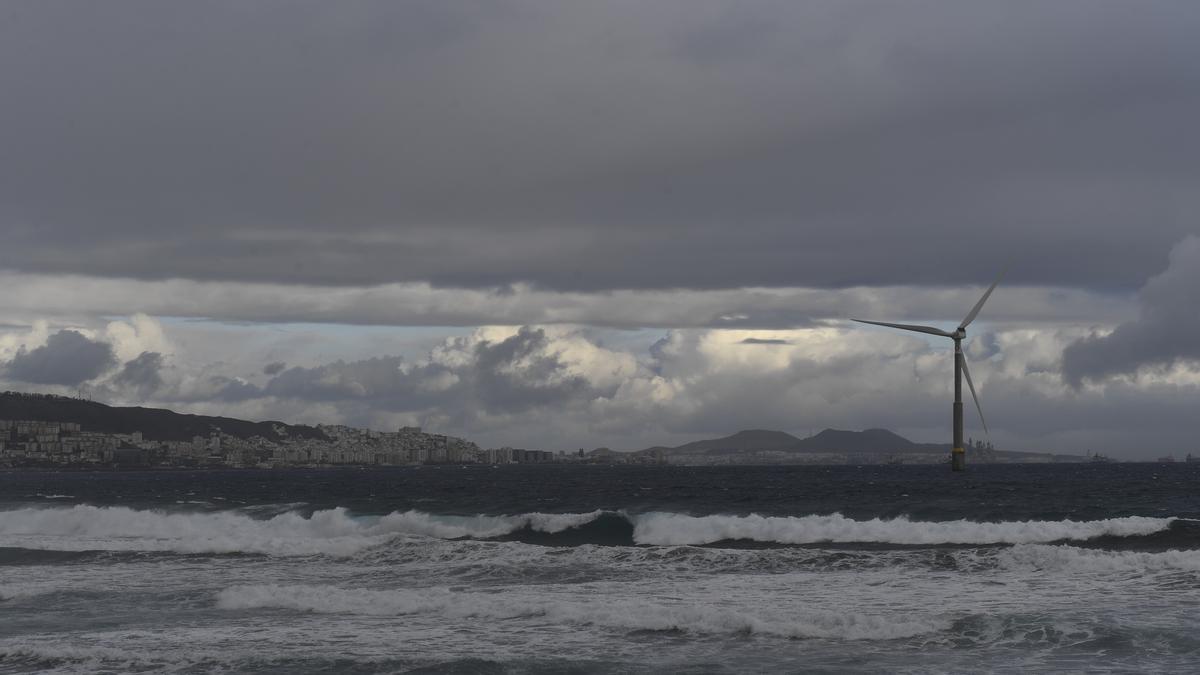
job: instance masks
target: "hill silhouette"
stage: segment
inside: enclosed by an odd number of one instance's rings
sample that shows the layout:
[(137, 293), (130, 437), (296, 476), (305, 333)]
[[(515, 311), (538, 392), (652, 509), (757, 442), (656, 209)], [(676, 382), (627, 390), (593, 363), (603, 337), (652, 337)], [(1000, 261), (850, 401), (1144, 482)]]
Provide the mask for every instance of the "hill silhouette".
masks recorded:
[(243, 439), (258, 436), (276, 441), (287, 437), (300, 438), (326, 439), (326, 435), (316, 427), (301, 425), (291, 425), (275, 421), (254, 422), (224, 417), (184, 414), (165, 409), (136, 407), (116, 407), (88, 400), (47, 395), (5, 392), (0, 394), (0, 419), (80, 423), (84, 430), (126, 434), (141, 431), (145, 438), (155, 440), (189, 440), (196, 436), (207, 436), (216, 430)]
[(799, 441), (792, 450), (800, 452), (850, 452), (854, 453), (869, 452), (898, 452), (909, 451), (919, 448), (927, 450), (927, 446), (917, 444), (889, 430), (876, 428), (857, 432), (844, 430), (826, 429), (811, 437)]
[(641, 452), (652, 452), (662, 449), (672, 452), (691, 454), (741, 452), (763, 450), (790, 450), (800, 442), (799, 438), (785, 432), (766, 430), (744, 430), (723, 438), (696, 441), (672, 448), (657, 446)]
[[(927, 458), (931, 455), (948, 455), (951, 449), (950, 444), (916, 443), (887, 429), (873, 428), (861, 431), (826, 429), (812, 436), (802, 439), (782, 431), (760, 430), (746, 430), (721, 438), (696, 441), (674, 447), (658, 446), (639, 451), (633, 454), (655, 454), (660, 451), (669, 457), (673, 456), (722, 455), (726, 456), (767, 451), (801, 454), (873, 455), (877, 457), (899, 458), (905, 455), (922, 456)], [(1084, 461), (1081, 456), (1019, 451), (992, 450), (987, 452), (991, 458), (1002, 458), (1008, 461), (1044, 461), (1048, 458), (1058, 461)]]
[(786, 432), (760, 429), (744, 430), (722, 438), (696, 441), (674, 447), (657, 446), (639, 452), (648, 453), (663, 450), (668, 454), (732, 454), (761, 451), (779, 451), (793, 453), (856, 453), (887, 454), (914, 452), (926, 453), (944, 451), (949, 452), (949, 445), (919, 444), (888, 430), (875, 428), (862, 431), (826, 429), (813, 436), (802, 439)]

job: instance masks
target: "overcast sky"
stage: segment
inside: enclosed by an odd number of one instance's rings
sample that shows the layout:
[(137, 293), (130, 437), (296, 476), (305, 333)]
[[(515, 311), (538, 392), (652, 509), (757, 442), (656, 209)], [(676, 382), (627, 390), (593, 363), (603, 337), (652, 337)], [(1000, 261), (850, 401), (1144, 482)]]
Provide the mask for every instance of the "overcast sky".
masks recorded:
[(43, 1), (0, 4), (0, 388), (88, 394), (100, 400), (295, 422), (341, 422), (383, 428), (412, 423), (479, 441), (543, 449), (676, 443), (751, 428), (810, 430), (885, 426), (922, 441), (948, 441), (952, 364), (948, 344), (848, 323), (850, 317), (955, 325), (1006, 264), (1010, 271), (972, 329), (972, 368), (996, 444), (1009, 450), (1101, 451), (1128, 458), (1200, 452), (1192, 420), (1200, 404), (1200, 67), (1200, 5), (1192, 1), (925, 2), (485, 1), (183, 3)]

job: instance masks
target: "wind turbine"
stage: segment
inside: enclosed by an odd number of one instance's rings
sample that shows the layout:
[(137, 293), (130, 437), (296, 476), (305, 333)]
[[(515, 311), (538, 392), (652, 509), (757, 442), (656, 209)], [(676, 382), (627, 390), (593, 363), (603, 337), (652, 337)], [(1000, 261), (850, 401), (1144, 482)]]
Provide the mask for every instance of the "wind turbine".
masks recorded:
[(954, 332), (948, 332), (934, 327), (854, 319), (858, 322), (924, 333), (949, 338), (954, 341), (955, 384), (954, 388), (955, 396), (953, 407), (953, 441), (951, 466), (953, 471), (965, 471), (965, 450), (963, 444), (963, 409), (961, 380), (965, 377), (985, 431), (989, 432), (969, 371), (961, 344), (966, 335), (966, 329), (976, 317), (1004, 275), (1004, 271), (986, 291)]

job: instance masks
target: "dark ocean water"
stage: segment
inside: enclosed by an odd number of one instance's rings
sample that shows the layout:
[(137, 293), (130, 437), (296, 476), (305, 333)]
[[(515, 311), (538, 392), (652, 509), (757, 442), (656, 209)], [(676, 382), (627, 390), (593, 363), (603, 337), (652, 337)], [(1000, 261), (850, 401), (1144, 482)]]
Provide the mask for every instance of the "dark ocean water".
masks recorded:
[(1200, 671), (1200, 464), (979, 465), (957, 476), (942, 466), (805, 467), (621, 467), (587, 466), (435, 467), (266, 471), (0, 472), (0, 672), (247, 672), (584, 673)]

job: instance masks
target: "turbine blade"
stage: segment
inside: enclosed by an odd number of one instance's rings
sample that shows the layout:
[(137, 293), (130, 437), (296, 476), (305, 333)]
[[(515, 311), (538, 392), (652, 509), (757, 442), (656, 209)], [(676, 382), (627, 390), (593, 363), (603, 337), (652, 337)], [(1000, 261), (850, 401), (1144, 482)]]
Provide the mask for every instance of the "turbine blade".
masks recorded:
[(987, 290), (960, 325), (960, 328), (964, 329), (975, 319), (979, 312), (1007, 271), (1007, 267), (1005, 267), (996, 280)]
[(926, 326), (903, 324), (864, 320), (853, 319), (853, 321), (870, 324), (930, 334), (945, 337), (953, 337), (953, 334), (937, 328)]
[(978, 397), (977, 396), (969, 370), (965, 352), (963, 352), (962, 359), (962, 370), (964, 375), (984, 429), (990, 440), (990, 433), (987, 426)]

